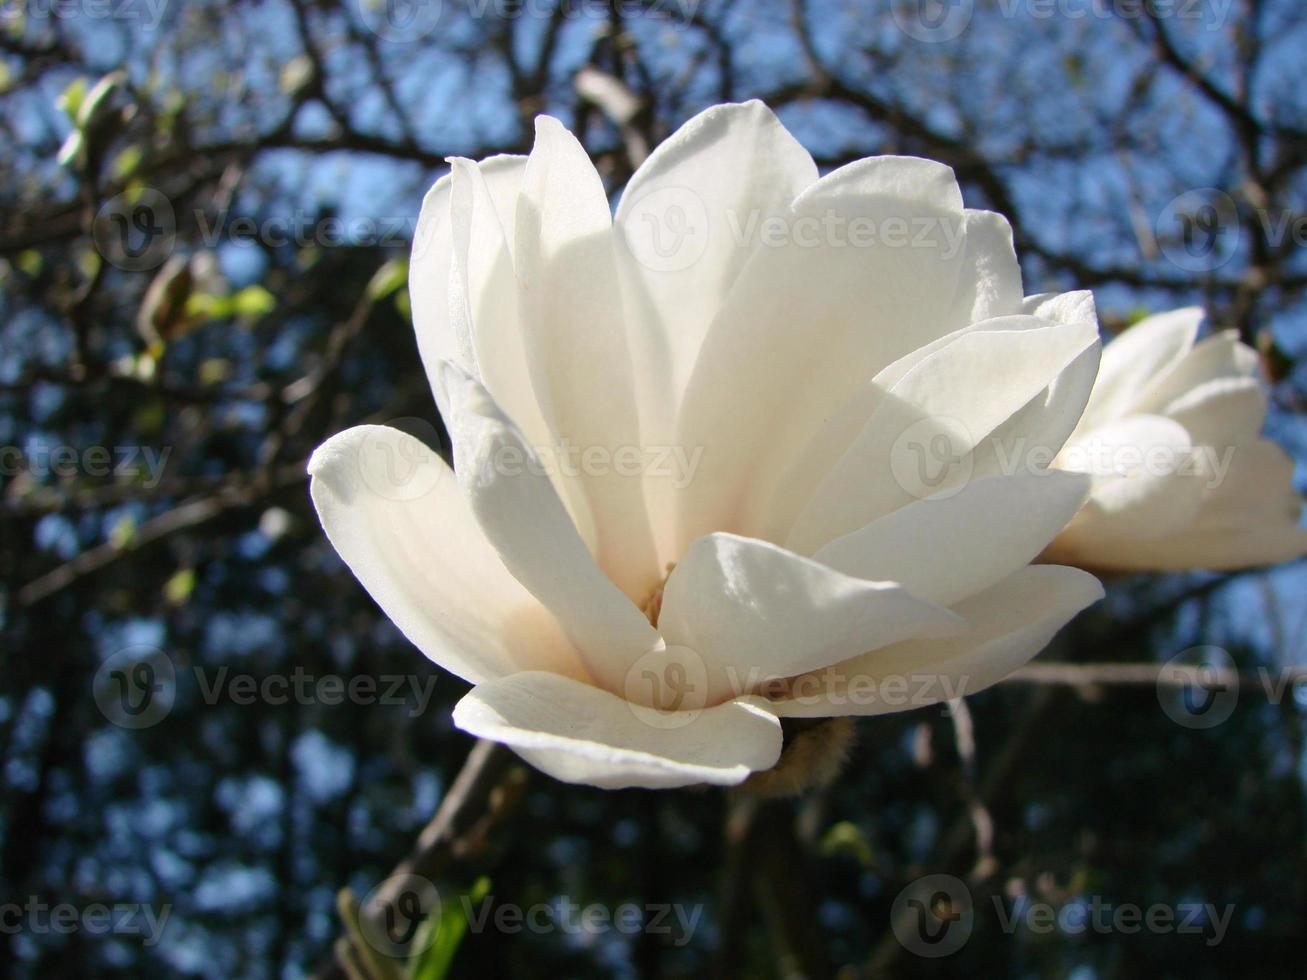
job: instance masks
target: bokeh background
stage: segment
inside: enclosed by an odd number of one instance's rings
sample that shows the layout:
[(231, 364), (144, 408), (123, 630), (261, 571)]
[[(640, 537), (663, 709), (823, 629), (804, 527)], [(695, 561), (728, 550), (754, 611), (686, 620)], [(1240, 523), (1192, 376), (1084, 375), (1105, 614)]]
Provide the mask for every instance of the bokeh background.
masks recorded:
[[(407, 253), (422, 195), (452, 157), (527, 151), (535, 113), (554, 113), (583, 139), (615, 198), (647, 149), (708, 104), (763, 98), (827, 169), (869, 154), (909, 153), (950, 163), (971, 206), (998, 209), (1011, 219), (1029, 292), (1092, 287), (1108, 334), (1152, 311), (1198, 302), (1261, 351), (1272, 392), (1268, 432), (1306, 462), (1307, 10), (1298, 0), (894, 0), (890, 2), (445, 0), (266, 0), (3, 0), (0, 5), (0, 756), (0, 897), (24, 911), (0, 923), (0, 977), (301, 977), (323, 968), (339, 929), (337, 889), (366, 894), (413, 845), (472, 747), (448, 718), (465, 685), (429, 664), (391, 626), (328, 546), (308, 504), (304, 464), (315, 445), (349, 424), (397, 420), (439, 445), (441, 426), (415, 351), (405, 284)], [(1304, 565), (1273, 570), (1122, 578), (1040, 658), (1068, 670), (1016, 679), (971, 699), (963, 714), (938, 707), (860, 721), (858, 747), (838, 784), (783, 811), (777, 835), (731, 843), (722, 792), (604, 792), (533, 777), (491, 841), (439, 881), (447, 909), (475, 886), (497, 903), (668, 906), (696, 918), (692, 929), (469, 929), (452, 953), (448, 976), (593, 977), (789, 976), (1302, 977), (1307, 910), (1306, 687), (1291, 670), (1307, 661)], [(891, 905), (906, 885), (935, 872), (966, 882), (975, 908), (966, 943), (948, 958), (921, 957), (891, 929)], [(1095, 905), (1230, 908), (1226, 930), (1196, 914), (1196, 930), (1028, 928), (1020, 917), (1036, 901), (1073, 913)], [(1227, 653), (1243, 684), (1210, 711), (1113, 664), (1218, 661)], [(112, 688), (147, 663), (162, 695), (138, 715), (116, 710)], [(314, 683), (373, 678), (372, 695), (332, 696)], [(108, 929), (86, 912), (97, 904), (139, 911)], [(156, 936), (142, 927), (146, 909), (167, 917)], [(60, 929), (36, 905), (72, 909)]]

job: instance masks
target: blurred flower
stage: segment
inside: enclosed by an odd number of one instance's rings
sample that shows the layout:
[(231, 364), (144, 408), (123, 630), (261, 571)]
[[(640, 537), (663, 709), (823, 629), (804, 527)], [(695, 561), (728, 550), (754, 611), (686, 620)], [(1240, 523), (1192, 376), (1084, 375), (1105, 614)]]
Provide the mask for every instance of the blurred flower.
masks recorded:
[(310, 463), (313, 499), (331, 542), (389, 616), (432, 659), (475, 685), (453, 714), (460, 729), (510, 746), (533, 765), (560, 779), (606, 787), (737, 783), (776, 764), (782, 748), (781, 718), (878, 714), (977, 692), (1034, 656), (1069, 618), (1102, 595), (1098, 580), (1078, 569), (1030, 563), (1082, 506), (1089, 479), (1042, 468), (1034, 448), (1059, 449), (1081, 416), (1100, 357), (1095, 312), (1086, 292), (1024, 301), (1009, 226), (998, 214), (965, 209), (951, 169), (901, 156), (863, 159), (819, 179), (812, 158), (758, 102), (710, 108), (661, 145), (631, 179), (613, 218), (601, 181), (580, 143), (553, 118), (539, 117), (531, 156), (456, 161), (425, 197), (409, 279), (419, 348), (455, 449), (455, 470), (406, 432), (372, 425), (348, 430), (321, 446)]
[(1104, 570), (1235, 569), (1278, 562), (1307, 553), (1307, 530), (1298, 526), (1302, 501), (1292, 487), (1293, 462), (1277, 445), (1260, 436), (1268, 401), (1259, 378), (1257, 353), (1239, 341), (1236, 331), (1223, 331), (1194, 343), (1204, 311), (1186, 308), (1146, 318), (1128, 329), (1105, 348), (1099, 376), (1080, 424), (1054, 465), (1093, 475), (1094, 489), (1086, 506), (1049, 549), (1048, 559)]

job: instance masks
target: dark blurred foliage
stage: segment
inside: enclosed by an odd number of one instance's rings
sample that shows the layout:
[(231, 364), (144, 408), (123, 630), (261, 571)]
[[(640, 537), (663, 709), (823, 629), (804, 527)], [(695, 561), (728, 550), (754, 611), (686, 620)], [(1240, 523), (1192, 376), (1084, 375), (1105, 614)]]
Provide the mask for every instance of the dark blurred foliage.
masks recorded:
[[(1137, 5), (976, 0), (948, 5), (759, 2), (380, 5), (90, 0), (63, 5), (4, 3), (0, 34), (0, 442), (4, 447), (0, 682), (0, 898), (20, 903), (145, 903), (171, 912), (157, 945), (125, 932), (4, 930), (0, 976), (298, 976), (321, 965), (339, 928), (333, 896), (345, 884), (362, 894), (387, 873), (428, 820), (471, 745), (448, 721), (463, 684), (423, 660), (384, 618), (325, 542), (307, 501), (304, 460), (325, 437), (359, 421), (438, 420), (416, 356), (403, 284), (407, 246), (422, 194), (452, 156), (528, 150), (532, 115), (551, 111), (580, 133), (616, 196), (643, 151), (714, 101), (764, 97), (827, 168), (871, 153), (915, 153), (952, 164), (971, 206), (995, 207), (1012, 220), (1030, 292), (1092, 286), (1108, 330), (1163, 307), (1198, 301), (1260, 348), (1274, 380), (1270, 430), (1300, 461), (1306, 458), (1302, 220), (1307, 211), (1307, 11), (1295, 0)], [(811, 899), (780, 911), (748, 898), (742, 927), (722, 911), (730, 883), (721, 792), (603, 792), (535, 779), (498, 857), (483, 869), (496, 902), (675, 903), (702, 914), (692, 935), (469, 932), (452, 976), (701, 976), (724, 941), (742, 950), (731, 975), (782, 976), (787, 934), (807, 930), (846, 976), (1302, 977), (1307, 875), (1301, 693), (1245, 689), (1230, 720), (1204, 731), (1174, 723), (1151, 685), (1013, 683), (969, 700), (975, 758), (943, 707), (861, 721), (859, 747), (837, 788), (800, 804), (788, 895)], [(1195, 644), (1223, 645), (1247, 673), (1303, 661), (1303, 566), (1275, 571), (1115, 580), (1107, 601), (1068, 628), (1043, 661), (1160, 662)], [(1201, 935), (1004, 931), (993, 899), (1009, 914), (1021, 894), (1051, 902), (1234, 904), (1229, 932), (1214, 946)], [(975, 897), (975, 934), (959, 954), (935, 961), (908, 953), (890, 932), (890, 904), (907, 882), (932, 871), (966, 877)], [(230, 675), (289, 678), (297, 668), (310, 677), (393, 677), (436, 691), (429, 705), (251, 701), (204, 693)], [(114, 725), (101, 708), (109, 658), (140, 646), (162, 649), (176, 667), (175, 705), (149, 728)], [(134, 263), (102, 237), (148, 193), (165, 200), (177, 234)], [(128, 471), (105, 473), (89, 448), (134, 454)], [(73, 463), (45, 466), (54, 447), (72, 447)], [(154, 475), (141, 450), (168, 455)]]

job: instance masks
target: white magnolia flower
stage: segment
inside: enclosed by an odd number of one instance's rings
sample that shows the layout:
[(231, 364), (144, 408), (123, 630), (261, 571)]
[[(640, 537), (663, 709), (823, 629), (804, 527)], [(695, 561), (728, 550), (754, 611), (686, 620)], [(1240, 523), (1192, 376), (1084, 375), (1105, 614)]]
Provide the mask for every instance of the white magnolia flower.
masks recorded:
[(1291, 486), (1294, 463), (1276, 444), (1258, 436), (1266, 415), (1267, 398), (1258, 378), (1258, 356), (1231, 331), (1219, 332), (1194, 343), (1204, 311), (1190, 307), (1146, 318), (1128, 329), (1105, 348), (1099, 376), (1081, 422), (1055, 465), (1094, 475), (1091, 500), (1047, 552), (1050, 559), (1105, 570), (1231, 569), (1274, 563), (1307, 553), (1307, 531), (1298, 525), (1302, 502)]
[(757, 102), (708, 109), (665, 142), (630, 181), (614, 219), (598, 174), (579, 143), (556, 119), (540, 117), (531, 156), (457, 161), (425, 198), (409, 277), (419, 348), (456, 451), (454, 471), (401, 430), (366, 425), (333, 437), (311, 459), (312, 495), (331, 542), (392, 620), (431, 659), (474, 684), (453, 715), (462, 730), (509, 745), (533, 765), (560, 779), (605, 787), (733, 784), (778, 762), (782, 717), (878, 714), (980, 690), (1032, 657), (1072, 615), (1102, 595), (1097, 579), (1075, 568), (1029, 565), (1083, 504), (1089, 479), (1022, 465), (1022, 445), (1060, 447), (1080, 418), (1100, 356), (1093, 303), (1085, 292), (1024, 302), (1008, 224), (996, 214), (965, 209), (952, 171), (926, 159), (866, 158), (825, 176), (767, 108)]

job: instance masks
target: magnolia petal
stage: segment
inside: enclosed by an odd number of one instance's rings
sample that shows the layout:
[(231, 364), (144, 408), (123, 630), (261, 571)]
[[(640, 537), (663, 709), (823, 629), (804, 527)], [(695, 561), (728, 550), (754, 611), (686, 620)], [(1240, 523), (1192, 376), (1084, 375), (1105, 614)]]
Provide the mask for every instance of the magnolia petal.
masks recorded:
[(656, 322), (649, 326), (664, 337), (669, 356), (664, 397), (673, 404), (678, 403), (710, 322), (758, 243), (748, 241), (749, 224), (787, 213), (794, 198), (819, 177), (813, 159), (765, 104), (756, 100), (745, 103), (718, 105), (697, 114), (660, 145), (638, 169), (623, 192), (614, 223), (624, 247), (624, 274), (638, 278)]
[(438, 366), (444, 362), (457, 363), (463, 371), (475, 371), (472, 339), (467, 336), (456, 336), (450, 320), (448, 291), (452, 268), (454, 243), (451, 218), (452, 194), (452, 175), (446, 175), (435, 182), (424, 197), (414, 235), (410, 258), (409, 287), (417, 346), (433, 392), (443, 410), (444, 394)]
[(779, 722), (757, 699), (733, 701), (696, 712), (684, 723), (674, 719), (666, 725), (652, 724), (623, 699), (598, 688), (554, 674), (529, 671), (479, 684), (456, 705), (453, 716), (456, 726), (470, 734), (508, 745), (531, 765), (560, 780), (611, 789), (631, 787), (666, 788), (705, 783), (724, 785), (739, 784), (752, 772), (771, 768), (778, 759), (783, 739)]
[(825, 477), (855, 442), (875, 410), (884, 400), (888, 391), (913, 367), (964, 333), (985, 328), (983, 324), (974, 324), (923, 346), (909, 353), (854, 390), (839, 408), (822, 421), (785, 467), (772, 467), (759, 472), (744, 492), (740, 523), (749, 536), (775, 541), (784, 540), (802, 509)]
[(1201, 307), (1189, 307), (1151, 316), (1128, 328), (1106, 346), (1093, 394), (1085, 411), (1083, 425), (1087, 430), (1128, 412), (1151, 382), (1176, 365), (1192, 349), (1204, 312)]
[(512, 256), (516, 207), (525, 172), (526, 156), (501, 155), (477, 164), (460, 158), (451, 158), (453, 194), (450, 213), (454, 243), (448, 298), (451, 322), (458, 334), (463, 324), (472, 338), (474, 371), (467, 371), (479, 379), (532, 445), (547, 445), (550, 441), (550, 431), (544, 420), (531, 378)]
[[(898, 358), (961, 327), (959, 306), (974, 307), (977, 288), (960, 280), (992, 265), (966, 253), (965, 222), (960, 193), (950, 168), (916, 158), (880, 157), (845, 166), (810, 185), (796, 200), (775, 241), (760, 227), (764, 247), (755, 251), (709, 329), (688, 384), (680, 418), (678, 444), (703, 449), (701, 467), (679, 501), (680, 549), (706, 532), (741, 529), (740, 500), (756, 474), (791, 462), (815, 430), (858, 387)], [(960, 293), (972, 298), (958, 305)]]
[(1204, 382), (1169, 403), (1164, 414), (1184, 427), (1194, 444), (1210, 447), (1217, 452), (1247, 441), (1261, 429), (1267, 410), (1267, 394), (1259, 380), (1246, 377), (1225, 377)]
[(963, 233), (965, 237), (962, 256), (964, 266), (959, 279), (959, 286), (950, 320), (962, 323), (975, 323), (997, 317), (1023, 312), (1022, 280), (1020, 268), (1015, 252), (1011, 226), (1005, 217), (995, 212), (967, 209), (964, 213)]
[(1225, 330), (1211, 335), (1198, 342), (1186, 355), (1157, 377), (1141, 391), (1134, 407), (1134, 411), (1167, 414), (1166, 406), (1181, 398), (1208, 382), (1223, 379), (1250, 378), (1257, 376), (1259, 361), (1256, 351), (1241, 342), (1237, 331)]
[(1088, 476), (1050, 470), (1026, 474), (990, 477), (971, 482), (956, 494), (914, 502), (824, 546), (813, 558), (842, 573), (864, 579), (895, 581), (912, 593), (942, 606), (951, 606), (1017, 571), (1038, 556), (1079, 510), (1090, 489)]
[(831, 669), (794, 680), (788, 697), (773, 700), (770, 708), (783, 717), (820, 717), (846, 715), (876, 715), (914, 708), (976, 693), (1000, 680), (1038, 654), (1068, 620), (1104, 595), (1100, 582), (1085, 571), (1056, 565), (1027, 566), (995, 585), (958, 604), (954, 610), (968, 621), (968, 630), (957, 636), (934, 640), (912, 640), (850, 659)]
[(1096, 479), (1089, 502), (1065, 535), (1072, 540), (1099, 535), (1107, 539), (1160, 536), (1182, 529), (1193, 521), (1201, 507), (1207, 481), (1206, 458), (1195, 450), (1183, 425), (1161, 416), (1138, 415), (1095, 429), (1065, 449), (1058, 463), (1068, 469), (1092, 474)]
[[(540, 408), (552, 434), (552, 451), (565, 455), (557, 478), (572, 511), (589, 511), (594, 532), (585, 536), (603, 569), (631, 599), (641, 599), (662, 577), (644, 501), (643, 480), (620, 474), (613, 462), (619, 453), (642, 447), (628, 325), (617, 271), (608, 201), (599, 177), (584, 148), (557, 120), (542, 115), (536, 119), (536, 140), (526, 165), (516, 216), (515, 261), (527, 359)], [(579, 494), (588, 506), (583, 509), (575, 499)]]
[(1218, 456), (1209, 467), (1212, 474), (1209, 493), (1203, 504), (1199, 523), (1208, 527), (1253, 523), (1259, 518), (1297, 523), (1302, 501), (1293, 487), (1295, 462), (1282, 448), (1268, 439), (1259, 437), (1218, 449)]
[(916, 636), (941, 636), (958, 631), (962, 624), (952, 612), (912, 595), (894, 582), (864, 582), (766, 542), (718, 533), (697, 540), (667, 579), (658, 629), (669, 644), (691, 648), (704, 659), (708, 680), (707, 704), (751, 691), (761, 683), (831, 665), (857, 653)]
[(548, 670), (582, 680), (588, 675), (555, 618), (509, 574), (476, 523), (450, 469), (435, 452), (407, 433), (384, 426), (359, 426), (337, 434), (316, 450), (309, 463), (311, 496), (329, 540), (357, 578), (406, 637), (434, 662), (474, 684), (523, 670)]
[[(808, 555), (827, 543), (909, 503), (952, 487), (969, 476), (973, 450), (1005, 421), (1047, 388), (1084, 350), (1098, 343), (1091, 325), (1079, 323), (1045, 325), (1026, 316), (991, 321), (995, 329), (966, 331), (915, 365), (893, 384), (857, 439), (826, 477), (803, 509), (786, 539), (786, 547)], [(1010, 320), (1013, 329), (999, 329)]]
[(1097, 314), (1092, 292), (1088, 290), (1078, 290), (1061, 293), (1047, 293), (1031, 295), (1023, 300), (1021, 312), (1055, 322), (1067, 323), (1078, 322), (1090, 322), (1097, 323)]
[[(965, 334), (995, 329), (1033, 329), (1053, 323), (1081, 323), (1077, 343), (1096, 336), (1097, 326), (1091, 295), (1087, 292), (1034, 297), (1030, 316), (997, 318), (974, 323), (907, 354), (855, 390), (838, 409), (825, 418), (788, 465), (759, 473), (744, 495), (742, 526), (750, 536), (779, 541), (785, 540), (803, 506), (856, 440), (888, 391), (912, 368)], [(973, 478), (1046, 468), (1075, 428), (1094, 384), (1101, 347), (1091, 342), (1051, 383), (985, 438), (974, 454)]]
[[(1097, 377), (1102, 353), (1101, 343), (1095, 342), (1087, 346), (1052, 382), (1047, 388), (992, 432), (975, 455), (973, 478), (1046, 467), (1077, 430)], [(1082, 324), (1085, 331), (1098, 332), (1096, 308), (1091, 293), (1086, 290), (1058, 294), (1050, 293), (1026, 297), (1022, 311), (1039, 319), (1055, 323)]]
[(455, 472), (481, 528), (513, 576), (550, 610), (576, 645), (595, 682), (611, 690), (620, 690), (628, 667), (642, 655), (660, 645), (658, 634), (634, 605), (596, 565), (532, 450), (479, 383), (448, 365), (444, 382), (451, 401), (451, 433), (455, 450)]
[(974, 455), (973, 479), (992, 475), (1034, 471), (1045, 468), (1056, 458), (1077, 428), (1084, 407), (1091, 394), (1099, 363), (1102, 347), (1095, 342), (1083, 350), (1054, 380), (1048, 387), (994, 430), (983, 442)]
[(1183, 533), (1159, 539), (1130, 541), (1117, 544), (1100, 556), (1090, 554), (1089, 559), (1098, 562), (1098, 567), (1126, 571), (1176, 571), (1194, 569), (1229, 571), (1275, 564), (1307, 556), (1307, 530), (1288, 520), (1272, 521), (1259, 520), (1245, 525), (1208, 528), (1197, 526)]

